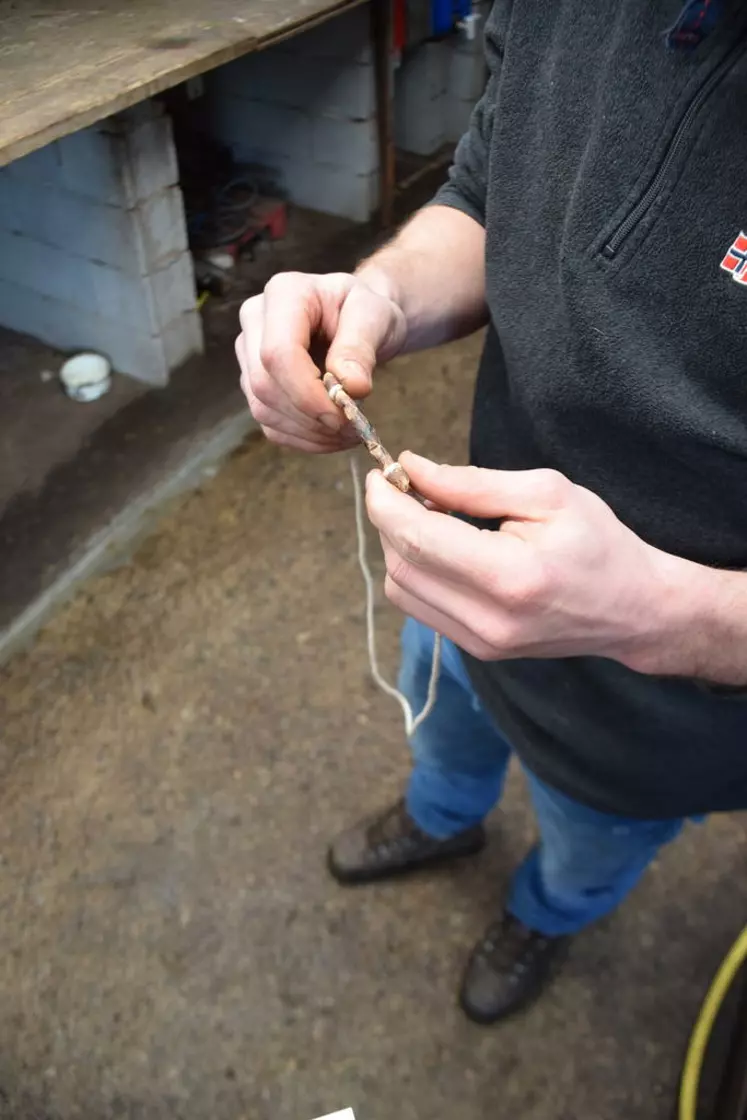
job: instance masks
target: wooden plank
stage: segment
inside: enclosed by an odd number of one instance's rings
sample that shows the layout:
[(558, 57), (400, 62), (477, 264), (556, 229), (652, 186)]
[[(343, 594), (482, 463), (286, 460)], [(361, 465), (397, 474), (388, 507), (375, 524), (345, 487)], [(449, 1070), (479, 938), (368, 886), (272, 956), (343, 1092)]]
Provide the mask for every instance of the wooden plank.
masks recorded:
[(0, 161), (2, 165), (218, 65), (279, 40), (358, 5), (365, 0), (67, 0), (0, 0)]

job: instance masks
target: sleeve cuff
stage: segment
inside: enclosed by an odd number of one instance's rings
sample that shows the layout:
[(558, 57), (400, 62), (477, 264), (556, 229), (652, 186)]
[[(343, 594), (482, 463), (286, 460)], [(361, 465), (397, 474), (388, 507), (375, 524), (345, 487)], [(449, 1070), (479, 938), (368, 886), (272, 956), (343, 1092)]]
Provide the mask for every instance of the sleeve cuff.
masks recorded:
[(442, 205), (458, 210), (470, 217), (482, 227), (485, 228), (485, 217), (484, 210), (464, 195), (452, 181), (447, 181), (436, 193), (427, 205)]

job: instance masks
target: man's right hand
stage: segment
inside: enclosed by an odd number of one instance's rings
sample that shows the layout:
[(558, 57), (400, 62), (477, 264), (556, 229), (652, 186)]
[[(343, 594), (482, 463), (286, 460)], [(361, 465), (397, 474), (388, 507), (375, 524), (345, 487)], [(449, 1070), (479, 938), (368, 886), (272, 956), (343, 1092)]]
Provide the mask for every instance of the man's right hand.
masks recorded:
[(240, 312), (241, 332), (235, 344), (241, 371), (241, 384), (253, 415), (271, 442), (310, 452), (325, 453), (351, 446), (355, 442), (338, 408), (330, 401), (319, 377), (325, 369), (333, 373), (353, 397), (362, 398), (370, 392), (375, 364), (392, 357), (404, 346), (407, 330), (404, 314), (394, 299), (385, 274), (373, 269), (369, 275), (280, 273), (270, 280), (263, 294), (245, 301)]

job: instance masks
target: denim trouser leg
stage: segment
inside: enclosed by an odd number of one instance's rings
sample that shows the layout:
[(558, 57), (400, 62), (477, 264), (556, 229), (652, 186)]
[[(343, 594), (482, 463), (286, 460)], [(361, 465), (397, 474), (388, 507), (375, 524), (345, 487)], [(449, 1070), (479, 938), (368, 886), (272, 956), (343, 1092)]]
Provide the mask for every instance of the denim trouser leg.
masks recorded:
[[(574, 932), (612, 910), (635, 885), (662, 845), (675, 838), (683, 826), (683, 820), (649, 821), (620, 817), (596, 811), (555, 790), (526, 772), (541, 839), (514, 876), (508, 899), (508, 910), (528, 926), (550, 936)], [(407, 807), (416, 823), (431, 836), (446, 837), (480, 822), (500, 798), (511, 748), (480, 703), (473, 690), (458, 649), (444, 639), (437, 702), (430, 716), (412, 737), (414, 765), (407, 791)], [(403, 630), (403, 656), (399, 685), (417, 713), (425, 703), (433, 646), (433, 632), (409, 619)]]
[[(407, 792), (407, 810), (419, 826), (431, 836), (445, 838), (480, 822), (499, 799), (511, 750), (487, 715), (473, 691), (459, 652), (452, 643), (444, 640), (437, 699), (434, 709), (411, 739), (414, 765)], [(425, 703), (431, 667), (434, 636), (432, 630), (408, 618), (403, 631), (402, 644), (403, 652), (399, 686), (417, 714)]]
[(683, 828), (683, 819), (644, 820), (614, 816), (587, 807), (546, 785), (529, 772), (528, 780), (541, 840), (515, 874), (508, 898), (508, 910), (526, 925), (549, 936), (574, 933), (613, 910), (637, 883), (662, 846), (675, 838)]

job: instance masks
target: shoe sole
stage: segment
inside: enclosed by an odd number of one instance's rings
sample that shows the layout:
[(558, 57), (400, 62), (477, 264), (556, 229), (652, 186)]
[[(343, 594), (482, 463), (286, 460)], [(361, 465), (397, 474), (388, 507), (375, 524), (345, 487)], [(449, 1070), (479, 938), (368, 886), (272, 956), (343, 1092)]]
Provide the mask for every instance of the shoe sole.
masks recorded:
[(545, 988), (544, 984), (519, 1003), (497, 1014), (486, 1013), (472, 1007), (461, 992), (459, 996), (458, 1005), (468, 1020), (477, 1025), (486, 1027), (495, 1025), (519, 1015), (524, 1011), (528, 1011), (539, 998)]
[(339, 868), (334, 862), (331, 850), (327, 854), (327, 869), (336, 882), (343, 886), (360, 886), (403, 877), (424, 870), (435, 869), (478, 854), (486, 847), (487, 838), (483, 837), (481, 841), (464, 850), (442, 855), (438, 855), (416, 862), (374, 870), (347, 871)]

